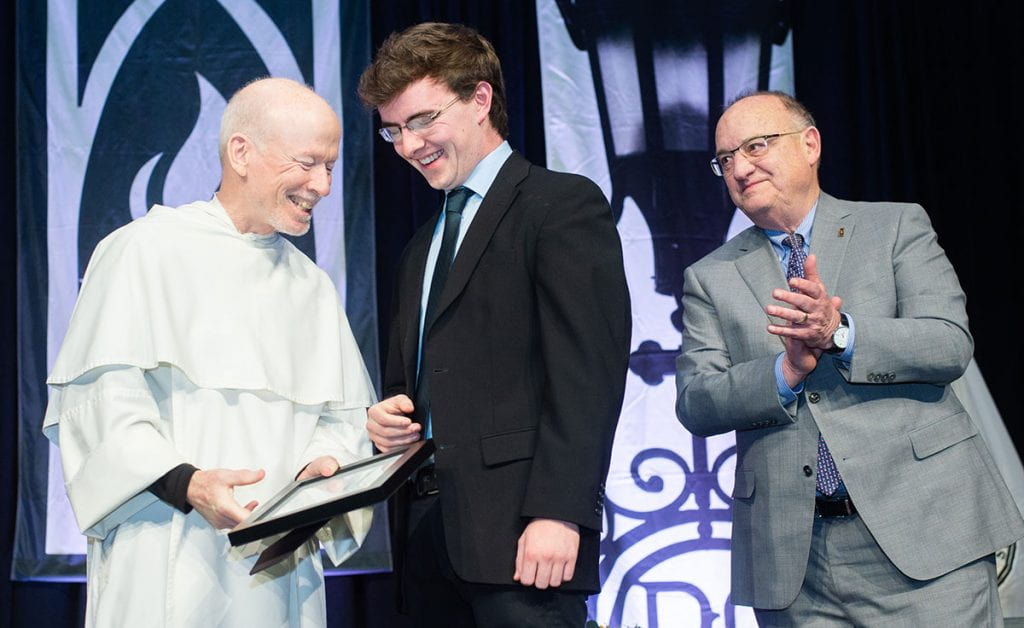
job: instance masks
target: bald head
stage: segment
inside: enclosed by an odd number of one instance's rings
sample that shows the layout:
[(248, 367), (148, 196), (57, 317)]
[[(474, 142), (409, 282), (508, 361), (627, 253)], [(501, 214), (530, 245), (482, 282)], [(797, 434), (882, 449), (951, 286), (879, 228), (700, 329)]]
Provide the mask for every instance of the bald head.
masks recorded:
[(287, 124), (294, 113), (300, 111), (312, 111), (336, 117), (329, 104), (311, 88), (299, 82), (285, 78), (263, 78), (251, 82), (236, 92), (229, 101), (222, 115), (219, 137), (219, 153), (223, 161), (227, 144), (233, 135), (242, 133), (258, 144), (264, 144), (280, 130), (281, 126)]
[(319, 200), (330, 192), (331, 174), (338, 156), (341, 131), (338, 117), (326, 101), (307, 86), (289, 79), (269, 78), (254, 81), (237, 92), (229, 101), (222, 116), (219, 146), (222, 169), (222, 179), (218, 198), (240, 232), (267, 233), (275, 231), (300, 236), (309, 229), (313, 208)]

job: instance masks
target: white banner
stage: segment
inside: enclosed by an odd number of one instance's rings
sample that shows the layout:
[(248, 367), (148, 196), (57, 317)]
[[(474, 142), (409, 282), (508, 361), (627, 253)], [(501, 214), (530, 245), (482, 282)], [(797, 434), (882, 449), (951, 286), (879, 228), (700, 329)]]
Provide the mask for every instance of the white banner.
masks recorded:
[(731, 26), (725, 15), (742, 3), (724, 3), (707, 16), (705, 3), (662, 3), (642, 10), (628, 2), (562, 2), (537, 0), (548, 168), (586, 175), (600, 184), (617, 215), (633, 309), (632, 357), (606, 490), (606, 517), (602, 540), (602, 593), (591, 598), (591, 618), (607, 626), (754, 626), (753, 613), (747, 608), (735, 608), (729, 603), (731, 500), (735, 462), (734, 435), (728, 434), (706, 439), (691, 436), (675, 418), (674, 362), (681, 340), (679, 303), (683, 268), (726, 240), (735, 212), (708, 163), (713, 153), (713, 129), (722, 105), (744, 90), (771, 88), (792, 92), (792, 56), (788, 37), (777, 47), (768, 39), (776, 23), (768, 11), (751, 12), (765, 19)]

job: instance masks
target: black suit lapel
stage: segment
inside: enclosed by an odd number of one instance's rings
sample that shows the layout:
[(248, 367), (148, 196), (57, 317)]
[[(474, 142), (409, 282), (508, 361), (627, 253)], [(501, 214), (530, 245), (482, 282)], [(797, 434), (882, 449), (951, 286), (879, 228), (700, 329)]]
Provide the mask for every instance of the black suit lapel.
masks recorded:
[(402, 295), (398, 297), (406, 306), (397, 314), (403, 318), (401, 328), (403, 332), (401, 340), (405, 374), (411, 393), (415, 384), (419, 349), (419, 326), (423, 283), (426, 261), (433, 232), (439, 216), (435, 215), (417, 231), (409, 245), (408, 260), (410, 267), (401, 287)]
[(529, 172), (530, 164), (526, 159), (514, 151), (502, 167), (483, 200), (457, 252), (438, 304), (436, 320), (440, 318), (455, 299), (463, 290), (488, 245), (495, 230), (518, 194), (518, 186)]

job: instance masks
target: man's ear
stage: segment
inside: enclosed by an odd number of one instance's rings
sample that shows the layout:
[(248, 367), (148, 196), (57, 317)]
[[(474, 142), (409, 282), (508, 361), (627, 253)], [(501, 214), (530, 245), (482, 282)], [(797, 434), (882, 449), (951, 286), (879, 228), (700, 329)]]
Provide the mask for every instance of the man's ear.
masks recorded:
[(476, 107), (476, 121), (479, 125), (489, 118), (493, 94), (493, 88), (487, 81), (480, 81), (477, 85), (473, 94), (472, 101)]
[(225, 157), (228, 164), (233, 171), (240, 177), (245, 177), (249, 168), (250, 162), (253, 156), (254, 146), (251, 139), (243, 133), (235, 133), (228, 139), (225, 151)]
[(808, 163), (812, 167), (819, 162), (821, 153), (821, 139), (820, 134), (817, 128), (812, 126), (807, 128), (801, 136), (801, 145)]

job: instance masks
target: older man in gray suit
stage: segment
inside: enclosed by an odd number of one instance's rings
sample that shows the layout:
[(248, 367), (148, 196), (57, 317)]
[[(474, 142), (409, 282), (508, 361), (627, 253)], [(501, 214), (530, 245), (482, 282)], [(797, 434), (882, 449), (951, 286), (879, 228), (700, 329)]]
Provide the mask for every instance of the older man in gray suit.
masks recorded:
[(724, 178), (731, 198), (755, 225), (687, 269), (685, 274), (683, 351), (678, 360), (678, 417), (691, 432), (704, 436), (736, 430), (737, 452), (733, 510), (732, 603), (752, 606), (761, 625), (830, 625), (1001, 626), (992, 552), (1024, 536), (1024, 524), (974, 424), (948, 385), (967, 367), (974, 348), (965, 313), (965, 296), (923, 209), (916, 204), (844, 202), (822, 193), (818, 184), (821, 138), (807, 109), (787, 95), (773, 92), (745, 96), (729, 106), (718, 123), (713, 171)]

